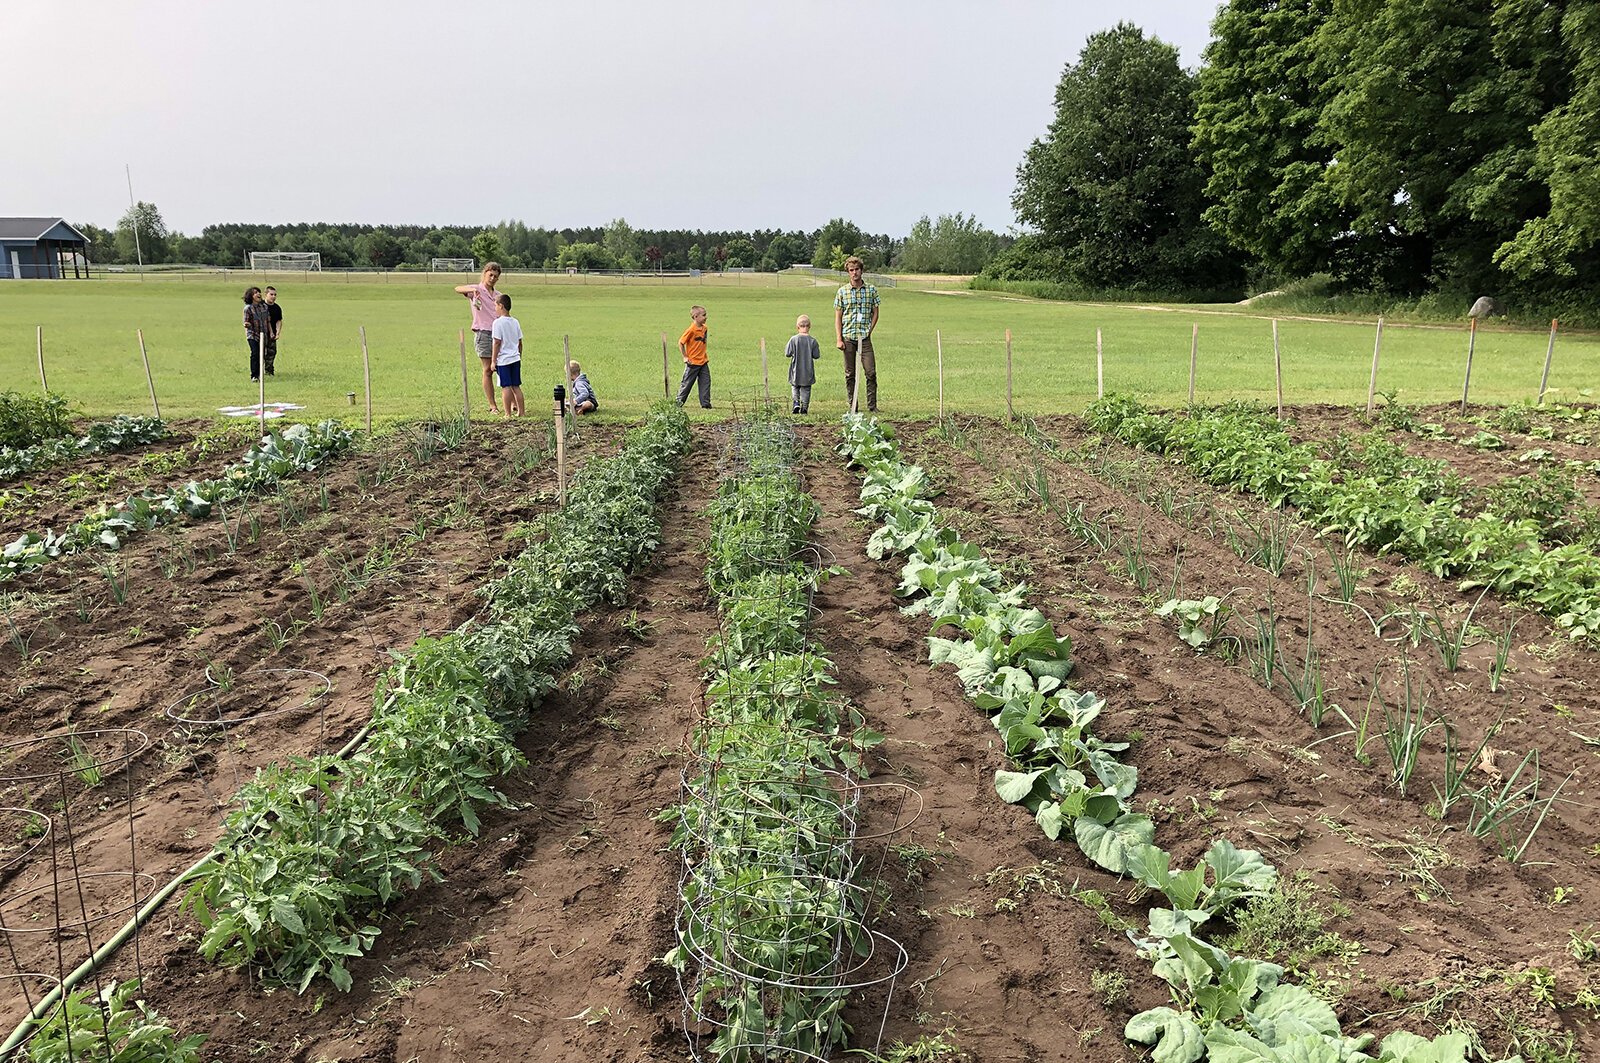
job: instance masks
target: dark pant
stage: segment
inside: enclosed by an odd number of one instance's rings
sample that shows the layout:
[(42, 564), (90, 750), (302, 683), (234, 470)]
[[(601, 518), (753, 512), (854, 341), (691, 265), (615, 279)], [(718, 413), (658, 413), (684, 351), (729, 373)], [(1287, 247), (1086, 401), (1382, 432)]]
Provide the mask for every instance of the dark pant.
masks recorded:
[(877, 411), (877, 382), (874, 350), (870, 336), (859, 340), (848, 338), (844, 340), (843, 356), (844, 360), (847, 404), (856, 399), (856, 359), (858, 342), (860, 349), (860, 358), (865, 381), (865, 408), (869, 411)]
[(274, 375), (276, 348), (276, 339), (272, 337), (263, 335), (262, 340), (263, 344), (262, 365), (267, 375)]
[(247, 344), (249, 348), (249, 362), (250, 376), (252, 380), (259, 378), (261, 369), (261, 348), (262, 336), (247, 336)]
[(686, 363), (677, 397), (677, 401), (680, 405), (684, 404), (693, 385), (698, 381), (698, 394), (700, 405), (705, 408), (711, 408), (711, 375), (709, 364), (697, 365)]

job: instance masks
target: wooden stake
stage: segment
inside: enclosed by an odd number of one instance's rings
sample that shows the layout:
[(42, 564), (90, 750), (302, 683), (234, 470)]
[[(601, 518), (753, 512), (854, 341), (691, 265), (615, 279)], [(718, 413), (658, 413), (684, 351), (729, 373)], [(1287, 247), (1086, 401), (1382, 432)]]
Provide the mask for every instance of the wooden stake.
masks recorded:
[(1279, 420), (1283, 420), (1283, 389), (1278, 324), (1278, 319), (1272, 319), (1273, 345), (1277, 398), (1277, 416)]
[(463, 387), (464, 409), (464, 418), (470, 424), (471, 397), (468, 384), (466, 353), (465, 330), (458, 330), (460, 350), (460, 358), (461, 376)]
[[(570, 334), (563, 334), (563, 361), (559, 381), (564, 390), (568, 385), (571, 360), (570, 353)], [(562, 413), (564, 422), (566, 415), (566, 409), (571, 405), (570, 401), (564, 404)]]
[(859, 414), (859, 395), (864, 373), (862, 364), (861, 347), (861, 340), (857, 338), (855, 352), (855, 369), (854, 382), (850, 397), (850, 413)]
[(944, 391), (942, 345), (942, 331), (936, 328), (937, 371), (938, 381), (938, 402), (939, 418), (942, 425), (944, 418)]
[(1475, 345), (1477, 318), (1471, 318), (1469, 329), (1469, 348), (1467, 358), (1460, 412), (1464, 417), (1467, 409), (1470, 381)]
[(1191, 357), (1189, 371), (1188, 403), (1191, 407), (1195, 404), (1195, 390), (1197, 359), (1198, 329), (1198, 323), (1194, 323), (1192, 327), (1191, 348)]
[(670, 386), (670, 377), (668, 353), (668, 337), (664, 331), (661, 335), (661, 342), (663, 361), (663, 380), (664, 396), (669, 399), (673, 397)]
[(763, 336), (760, 341), (760, 352), (763, 375), (763, 384), (765, 400), (770, 406), (771, 401), (768, 368), (767, 348), (765, 339)]
[(159, 420), (161, 416), (155, 389), (153, 383), (153, 378), (141, 329), (137, 329), (136, 333), (146, 376), (155, 417)]
[(1544, 404), (1553, 353), (1553, 349), (1558, 327), (1558, 319), (1552, 319), (1546, 357), (1544, 364), (1538, 396), (1538, 405), (1542, 406)]
[(1380, 315), (1377, 321), (1373, 355), (1369, 380), (1369, 388), (1366, 407), (1366, 415), (1370, 418), (1374, 411), (1375, 391), (1379, 365), (1379, 360), (1383, 330), (1383, 317)]
[(372, 393), (368, 344), (364, 326), (360, 326), (359, 331), (363, 361), (364, 382), (366, 405), (366, 426), (370, 437), (372, 433)]
[(559, 399), (554, 402), (554, 411), (559, 500), (560, 507), (564, 508), (567, 500), (567, 482), (565, 462), (565, 403)]
[(1006, 357), (1006, 398), (1008, 419), (1014, 419), (1013, 398), (1013, 368), (1011, 331), (1008, 327), (1005, 331)]
[(36, 331), (37, 349), (39, 374), (43, 390), (47, 395), (49, 392), (45, 368), (44, 349), (42, 334), (42, 325), (38, 325)]
[(261, 431), (264, 437), (266, 433), (265, 388), (264, 340), (259, 334), (257, 339), (258, 347), (258, 396), (260, 423)]
[(1104, 398), (1103, 373), (1103, 342), (1102, 331), (1097, 328), (1096, 335), (1097, 381), (1097, 398)]

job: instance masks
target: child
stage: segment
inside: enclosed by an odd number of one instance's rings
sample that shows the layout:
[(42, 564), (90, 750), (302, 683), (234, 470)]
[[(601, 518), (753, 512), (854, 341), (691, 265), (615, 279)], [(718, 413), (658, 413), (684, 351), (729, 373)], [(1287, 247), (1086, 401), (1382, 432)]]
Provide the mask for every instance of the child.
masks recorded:
[(806, 414), (808, 410), (812, 387), (815, 381), (815, 362), (821, 358), (819, 342), (810, 335), (811, 322), (808, 315), (802, 314), (796, 320), (797, 334), (789, 339), (784, 355), (790, 360), (789, 377), (791, 385), (792, 410), (793, 414)]
[(684, 332), (680, 338), (680, 350), (685, 362), (685, 368), (676, 400), (680, 406), (685, 403), (692, 385), (698, 380), (698, 397), (702, 408), (711, 409), (711, 380), (707, 351), (707, 310), (702, 306), (696, 305), (691, 307), (692, 324)]
[(574, 360), (568, 363), (569, 394), (570, 408), (575, 415), (582, 415), (594, 412), (598, 409), (598, 403), (593, 389), (586, 375), (582, 371), (580, 363)]
[(523, 417), (524, 409), (520, 370), (522, 333), (519, 321), (511, 315), (512, 300), (508, 294), (500, 293), (496, 302), (497, 316), (491, 328), (492, 346), (492, 359), (496, 369), (504, 403), (504, 417)]

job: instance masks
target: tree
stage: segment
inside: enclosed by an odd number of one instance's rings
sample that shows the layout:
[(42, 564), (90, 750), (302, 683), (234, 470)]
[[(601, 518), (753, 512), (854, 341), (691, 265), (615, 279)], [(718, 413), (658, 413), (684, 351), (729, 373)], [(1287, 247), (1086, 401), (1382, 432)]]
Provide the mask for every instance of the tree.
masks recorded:
[(644, 260), (647, 267), (658, 271), (661, 269), (664, 256), (664, 251), (659, 245), (651, 244), (644, 249)]
[(779, 271), (797, 263), (811, 261), (811, 244), (799, 233), (779, 233), (772, 237), (762, 258), (761, 267), (764, 271)]
[(865, 241), (861, 230), (854, 224), (843, 218), (834, 218), (822, 227), (813, 243), (812, 263), (819, 266), (828, 263), (832, 257), (832, 252), (835, 247), (843, 248), (846, 256), (857, 253), (863, 248)]
[(1331, 268), (1336, 242), (1347, 229), (1350, 212), (1342, 206), (1326, 176), (1336, 153), (1317, 120), (1334, 95), (1336, 62), (1317, 48), (1316, 29), (1332, 15), (1333, 0), (1232, 0), (1216, 15), (1197, 82), (1193, 148), (1207, 174), (1205, 219), (1236, 246), (1279, 274), (1299, 276)]
[(84, 235), (89, 245), (85, 252), (89, 261), (95, 263), (110, 263), (119, 261), (114, 234), (110, 231), (93, 224), (86, 223), (73, 226)]
[(505, 251), (497, 233), (491, 230), (481, 230), (472, 239), (470, 245), (471, 257), (475, 258), (480, 269), (490, 261), (498, 262), (505, 257)]
[(601, 242), (579, 242), (567, 245), (560, 250), (557, 260), (557, 268), (564, 269), (575, 268), (581, 270), (608, 270), (618, 268), (617, 260)]
[(153, 203), (139, 201), (122, 216), (117, 225), (115, 239), (119, 260), (131, 263), (141, 260), (146, 264), (167, 262), (169, 233), (158, 209)]
[(1058, 248), (1070, 281), (1086, 286), (1155, 290), (1232, 288), (1243, 280), (1236, 256), (1227, 254), (1223, 240), (1201, 221), (1203, 174), (1189, 150), (1193, 78), (1180, 67), (1176, 49), (1126, 22), (1088, 38), (1077, 63), (1067, 65), (1055, 92), (1056, 115), (1045, 137), (1031, 144), (1019, 169), (1013, 205), (1020, 220), (1038, 230), (1042, 248)]
[(725, 253), (724, 264), (726, 268), (747, 268), (754, 267), (757, 263), (758, 257), (754, 243), (749, 239), (742, 237), (735, 237), (727, 242), (723, 249)]
[(639, 234), (621, 217), (615, 219), (606, 227), (603, 242), (606, 251), (617, 264), (616, 268), (627, 270), (637, 270), (640, 266), (643, 242)]
[(689, 269), (703, 269), (703, 253), (700, 244), (697, 242), (690, 246), (687, 255)]
[(999, 250), (999, 236), (981, 227), (975, 218), (959, 213), (952, 215), (941, 215), (934, 223), (925, 215), (921, 217), (903, 243), (897, 263), (901, 268), (915, 272), (952, 273), (978, 273)]
[(392, 268), (400, 264), (404, 259), (404, 249), (397, 238), (385, 229), (375, 228), (355, 238), (353, 242), (353, 252), (355, 261), (358, 266), (371, 266), (381, 268)]

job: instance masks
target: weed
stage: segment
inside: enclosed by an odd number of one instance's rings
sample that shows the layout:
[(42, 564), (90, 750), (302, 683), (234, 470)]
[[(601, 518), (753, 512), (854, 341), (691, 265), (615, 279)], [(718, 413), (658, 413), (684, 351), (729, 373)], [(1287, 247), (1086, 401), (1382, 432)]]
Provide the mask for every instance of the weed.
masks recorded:
[(1097, 969), (1091, 973), (1090, 986), (1100, 997), (1105, 1007), (1109, 1009), (1115, 1008), (1128, 996), (1128, 978), (1119, 972)]
[(1349, 909), (1337, 902), (1323, 904), (1308, 872), (1302, 871), (1295, 875), (1280, 877), (1271, 892), (1249, 900), (1232, 914), (1234, 929), (1216, 942), (1218, 946), (1234, 953), (1280, 962), (1290, 973), (1302, 979), (1309, 974), (1313, 961), (1323, 959), (1351, 962), (1364, 951), (1361, 945), (1328, 928), (1329, 921), (1349, 915)]

